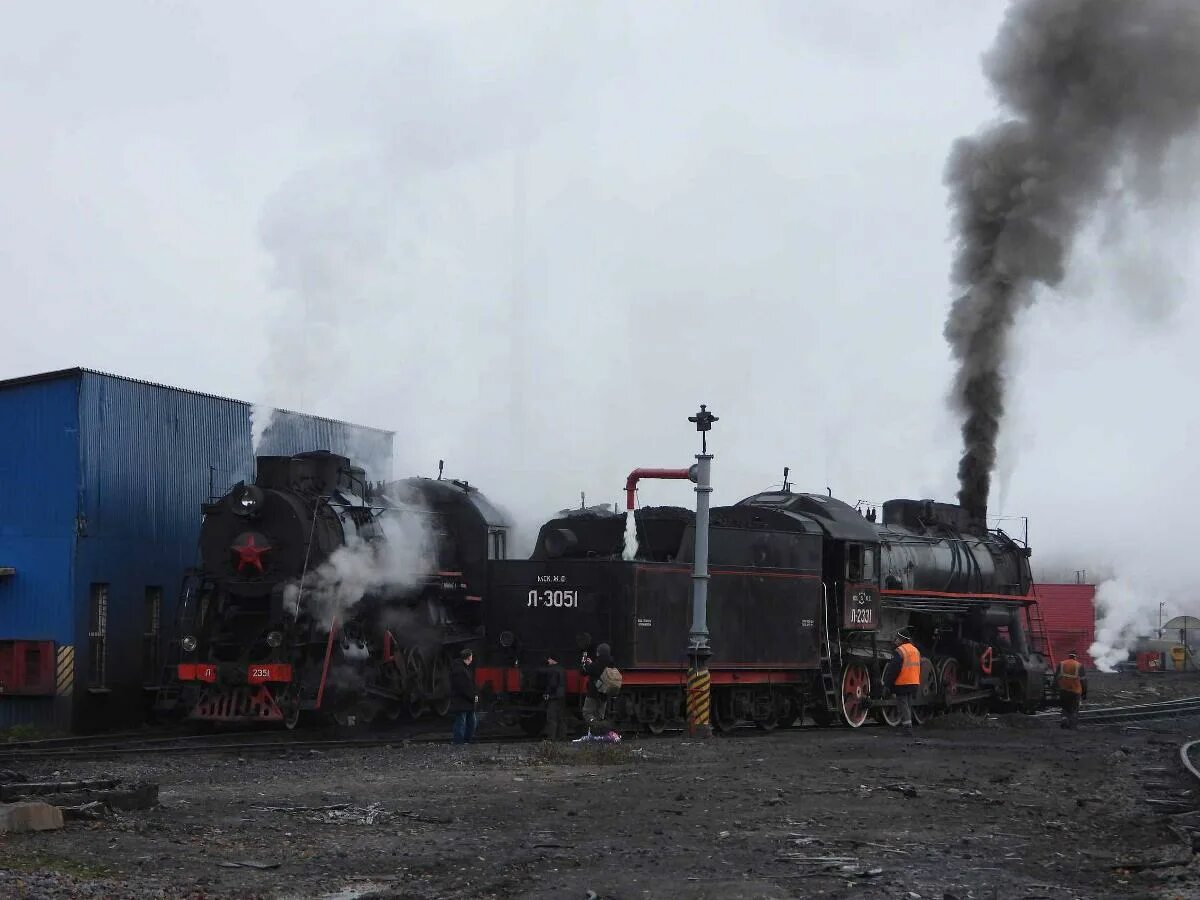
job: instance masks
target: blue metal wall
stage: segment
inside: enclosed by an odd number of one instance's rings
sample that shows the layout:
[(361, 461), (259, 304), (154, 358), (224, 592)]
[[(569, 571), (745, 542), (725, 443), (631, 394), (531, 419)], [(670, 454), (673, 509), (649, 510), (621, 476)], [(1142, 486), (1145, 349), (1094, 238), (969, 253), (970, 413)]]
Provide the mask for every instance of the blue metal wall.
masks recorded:
[(39, 639), (71, 644), (74, 632), (67, 602), (70, 595), (72, 552), (74, 546), (79, 475), (77, 458), (78, 424), (76, 404), (77, 380), (68, 378), (27, 384), (0, 392), (0, 566), (16, 567), (16, 576), (0, 579), (0, 639)]
[[(89, 709), (81, 727), (101, 726), (133, 718), (147, 681), (157, 682), (158, 672), (143, 672), (144, 599), (147, 587), (163, 588), (161, 623), (164, 646), (174, 635), (176, 602), (183, 570), (197, 562), (201, 505), (212, 493), (221, 494), (238, 481), (252, 478), (250, 407), (246, 403), (84, 371), (79, 397), (79, 415), (82, 525), (76, 551), (75, 586), (75, 622), (78, 635), (77, 670), (86, 679), (89, 598), (92, 583), (109, 584), (107, 692), (88, 691)], [(342, 453), (364, 450), (375, 454), (390, 475), (392, 433), (281, 412), (263, 438), (260, 454), (289, 454), (322, 448)]]
[[(17, 723), (50, 724), (74, 698), (74, 725), (83, 729), (136, 721), (149, 697), (142, 687), (160, 674), (142, 671), (146, 588), (162, 587), (160, 660), (174, 634), (175, 603), (184, 569), (196, 563), (202, 502), (253, 476), (249, 404), (78, 369), (0, 384), (0, 566), (16, 567), (16, 576), (0, 579), (0, 639), (48, 639), (75, 650), (73, 691), (63, 699), (0, 697), (0, 727)], [(368, 464), (370, 478), (391, 478), (392, 433), (280, 411), (263, 439), (259, 454), (285, 455), (324, 448)], [(88, 619), (91, 584), (108, 584), (107, 677), (103, 690), (88, 689)]]
[[(68, 647), (73, 644), (72, 571), (79, 475), (78, 460), (77, 377), (22, 384), (0, 392), (0, 567), (14, 567), (16, 575), (0, 578), (0, 639), (52, 640)], [(19, 723), (51, 725), (57, 716), (68, 713), (50, 697), (0, 697), (0, 728)]]

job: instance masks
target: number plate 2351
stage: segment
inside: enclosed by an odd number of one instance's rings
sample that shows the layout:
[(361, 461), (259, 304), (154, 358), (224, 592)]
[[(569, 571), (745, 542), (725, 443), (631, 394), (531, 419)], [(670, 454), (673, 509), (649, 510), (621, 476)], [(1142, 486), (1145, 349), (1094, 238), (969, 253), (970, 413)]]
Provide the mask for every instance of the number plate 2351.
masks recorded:
[(578, 608), (578, 590), (530, 590), (527, 595), (527, 607), (568, 608)]

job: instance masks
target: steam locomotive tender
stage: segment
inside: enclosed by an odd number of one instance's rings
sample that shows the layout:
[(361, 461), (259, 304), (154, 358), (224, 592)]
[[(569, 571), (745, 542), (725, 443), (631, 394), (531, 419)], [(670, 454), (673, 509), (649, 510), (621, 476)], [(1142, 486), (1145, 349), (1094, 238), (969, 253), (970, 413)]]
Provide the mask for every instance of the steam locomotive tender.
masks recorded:
[[(180, 654), (177, 697), (166, 701), (194, 719), (217, 721), (280, 721), (293, 728), (303, 713), (320, 713), (346, 725), (370, 718), (445, 713), (449, 702), (449, 655), (479, 634), (481, 597), (488, 557), (505, 555), (508, 522), (476, 488), (462, 481), (416, 478), (380, 485), (366, 482), (364, 471), (342, 456), (322, 451), (287, 457), (258, 457), (255, 482), (238, 484), (223, 498), (205, 506), (200, 541), (202, 563), (198, 574), (186, 584), (180, 607)], [(423, 552), (412, 552), (411, 571), (399, 573), (380, 563), (397, 540), (420, 543)]]
[[(903, 628), (922, 652), (922, 684), (914, 713), (920, 721), (940, 710), (991, 707), (1029, 710), (1040, 705), (1050, 656), (1030, 588), (1029, 549), (969, 518), (960, 507), (928, 501), (893, 500), (883, 505), (882, 524), (835, 498), (786, 490), (759, 494), (711, 512), (708, 620), (715, 650), (711, 661), (713, 726), (722, 731), (750, 721), (764, 729), (791, 726), (806, 713), (819, 723), (843, 722), (858, 728), (871, 716), (891, 726), (899, 716), (882, 678), (896, 632)], [(535, 734), (543, 725), (544, 660), (550, 654), (566, 665), (569, 697), (577, 703), (585, 688), (574, 664), (601, 641), (611, 644), (625, 683), (614, 713), (618, 726), (642, 726), (655, 733), (683, 722), (695, 528), (691, 512), (676, 508), (649, 508), (636, 511), (637, 558), (622, 560), (626, 514), (585, 511), (545, 523), (532, 559), (491, 564), (484, 615), (486, 645), (478, 655), (477, 679), (483, 696)]]

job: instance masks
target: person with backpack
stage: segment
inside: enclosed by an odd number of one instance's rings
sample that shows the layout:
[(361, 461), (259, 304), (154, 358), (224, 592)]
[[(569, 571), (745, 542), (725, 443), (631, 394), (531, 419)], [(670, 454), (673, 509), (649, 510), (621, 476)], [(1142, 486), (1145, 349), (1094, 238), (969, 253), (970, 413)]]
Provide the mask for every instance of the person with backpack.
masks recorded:
[(581, 661), (581, 671), (586, 683), (586, 695), (583, 707), (583, 717), (591, 736), (593, 723), (607, 718), (609, 700), (620, 689), (621, 677), (619, 672), (613, 665), (611, 647), (606, 642), (596, 646), (596, 655), (594, 659), (584, 654)]

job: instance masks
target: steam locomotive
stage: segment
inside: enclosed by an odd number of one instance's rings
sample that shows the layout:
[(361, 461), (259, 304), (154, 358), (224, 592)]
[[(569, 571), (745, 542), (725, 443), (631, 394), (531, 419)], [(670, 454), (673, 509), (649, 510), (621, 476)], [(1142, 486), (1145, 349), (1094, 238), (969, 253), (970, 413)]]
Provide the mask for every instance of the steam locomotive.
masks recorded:
[(159, 709), (182, 709), (190, 718), (211, 721), (280, 721), (293, 728), (303, 714), (321, 713), (344, 725), (407, 713), (445, 715), (449, 700), (450, 654), (478, 636), (487, 562), (506, 554), (508, 519), (476, 488), (463, 481), (423, 478), (374, 485), (345, 457), (324, 451), (296, 455), (258, 457), (255, 481), (238, 485), (216, 502), (205, 505), (200, 541), (202, 565), (187, 583), (180, 602), (178, 689), (160, 700)]
[[(969, 517), (961, 507), (932, 501), (894, 500), (883, 504), (881, 523), (874, 509), (859, 510), (829, 496), (794, 492), (784, 488), (711, 510), (708, 621), (713, 638), (711, 710), (715, 729), (725, 731), (747, 722), (766, 730), (793, 725), (806, 714), (822, 725), (842, 722), (857, 728), (871, 717), (889, 726), (898, 723), (896, 704), (882, 678), (896, 632), (903, 629), (922, 652), (921, 684), (913, 715), (921, 722), (939, 710), (997, 708), (1031, 710), (1040, 707), (1052, 659), (1031, 587), (1029, 548)], [(477, 682), (485, 699), (534, 735), (544, 727), (547, 656), (566, 663), (568, 696), (576, 700), (586, 689), (572, 664), (602, 641), (611, 645), (625, 682), (613, 713), (617, 726), (642, 727), (654, 733), (684, 722), (686, 658), (695, 531), (694, 516), (684, 509), (655, 507), (622, 514), (592, 510), (561, 516), (542, 525), (533, 558), (489, 564), (482, 622), (487, 643), (477, 654)], [(633, 559), (623, 559), (627, 518), (634, 515), (638, 551)]]

